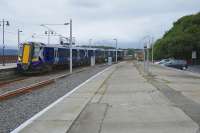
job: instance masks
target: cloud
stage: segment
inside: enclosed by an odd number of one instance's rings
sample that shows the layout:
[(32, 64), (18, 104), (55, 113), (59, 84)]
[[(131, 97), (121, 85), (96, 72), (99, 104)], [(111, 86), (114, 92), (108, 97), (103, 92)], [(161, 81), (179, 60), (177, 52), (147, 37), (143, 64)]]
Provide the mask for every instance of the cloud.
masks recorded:
[(102, 4), (103, 6), (103, 3), (99, 1), (89, 0), (79, 1), (81, 0), (69, 0), (68, 3), (69, 4), (72, 6), (74, 6), (76, 9), (76, 7), (81, 8), (100, 8), (101, 6)]
[[(14, 0), (10, 1), (4, 0), (0, 0), (0, 16), (10, 21), (11, 25), (10, 27), (6, 27), (6, 30), (15, 33), (19, 27), (23, 32), (21, 38), (23, 41), (28, 40), (32, 40), (31, 35), (36, 32), (39, 35), (44, 35), (45, 28), (41, 27), (40, 24), (49, 23), (57, 23), (61, 24), (68, 21), (71, 17), (73, 20), (73, 34), (79, 42), (87, 43), (90, 38), (93, 38), (94, 42), (101, 42), (101, 40), (107, 41), (107, 42), (112, 44), (112, 38), (118, 38), (121, 47), (139, 47), (141, 38), (147, 35), (155, 36), (153, 38), (159, 38), (171, 27), (173, 22), (184, 15), (200, 12), (200, 1), (194, 0), (175, 0), (171, 1), (167, 0), (150, 0), (152, 1), (142, 0), (138, 1), (134, 0), (109, 0), (105, 1), (95, 0), (58, 0), (54, 1), (44, 0), (36, 0), (32, 1), (26, 0)], [(69, 27), (63, 26), (51, 26), (52, 29), (63, 35), (69, 36)], [(6, 33), (6, 42), (9, 46), (14, 45), (16, 46), (16, 35), (8, 33)], [(35, 38), (34, 41), (41, 41), (46, 42), (46, 36)], [(57, 43), (59, 37), (51, 37), (51, 43)], [(2, 39), (2, 32), (0, 32), (0, 42)]]

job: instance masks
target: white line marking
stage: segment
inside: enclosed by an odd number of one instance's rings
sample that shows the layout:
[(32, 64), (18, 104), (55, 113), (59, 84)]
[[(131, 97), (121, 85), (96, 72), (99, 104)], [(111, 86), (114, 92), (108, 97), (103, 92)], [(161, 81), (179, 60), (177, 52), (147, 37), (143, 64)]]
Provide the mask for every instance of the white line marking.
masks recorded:
[(72, 90), (57, 100), (42, 110), (29, 119), (23, 123), (18, 127), (11, 132), (12, 133), (17, 133), (19, 132), (24, 128), (30, 124), (39, 117), (50, 109), (54, 106), (60, 102), (65, 98), (67, 97), (74, 92), (87, 83), (101, 74), (106, 71), (110, 69), (112, 66), (111, 66), (107, 68), (98, 73), (87, 80), (81, 84), (76, 87)]

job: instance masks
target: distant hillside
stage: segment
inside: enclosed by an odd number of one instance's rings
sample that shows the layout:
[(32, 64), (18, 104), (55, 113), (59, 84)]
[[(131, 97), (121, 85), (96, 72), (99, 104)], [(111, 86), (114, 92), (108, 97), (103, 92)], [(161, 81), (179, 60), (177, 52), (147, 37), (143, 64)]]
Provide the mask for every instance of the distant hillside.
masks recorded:
[(194, 15), (185, 16), (181, 18), (176, 22), (174, 23), (172, 28), (164, 34), (164, 35), (161, 39), (157, 40), (154, 46), (154, 55), (156, 59), (166, 58), (170, 57), (179, 58), (190, 60), (192, 55), (192, 51), (197, 51), (197, 55), (199, 59), (200, 57), (200, 13), (198, 13)]
[(89, 47), (93, 48), (97, 48), (110, 49), (115, 49), (115, 47), (107, 46), (102, 46), (98, 45), (94, 46), (94, 45), (91, 46), (87, 45), (82, 45), (81, 47), (91, 48)]
[[(18, 53), (19, 52), (15, 49), (5, 49), (5, 55), (17, 55)], [(3, 52), (2, 47), (0, 50), (0, 56), (1, 56)]]

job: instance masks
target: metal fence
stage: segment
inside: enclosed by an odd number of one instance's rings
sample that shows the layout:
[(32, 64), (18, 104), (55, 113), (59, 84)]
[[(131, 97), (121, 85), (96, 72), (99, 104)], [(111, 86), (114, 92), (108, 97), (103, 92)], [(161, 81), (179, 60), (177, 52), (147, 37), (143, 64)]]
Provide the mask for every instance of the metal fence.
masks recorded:
[(0, 56), (0, 64), (4, 63), (3, 62), (4, 59), (5, 63), (16, 63), (17, 61), (18, 56), (16, 55), (7, 55), (3, 56)]

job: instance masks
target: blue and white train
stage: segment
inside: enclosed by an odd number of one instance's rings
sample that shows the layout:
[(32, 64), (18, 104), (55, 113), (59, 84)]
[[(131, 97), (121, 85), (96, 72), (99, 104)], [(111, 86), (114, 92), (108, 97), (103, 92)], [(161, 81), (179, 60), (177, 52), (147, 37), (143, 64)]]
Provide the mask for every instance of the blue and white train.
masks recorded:
[[(19, 72), (37, 72), (35, 73), (46, 71), (51, 71), (53, 68), (61, 66), (62, 67), (67, 67), (69, 66), (70, 58), (70, 49), (61, 45), (49, 46), (43, 43), (33, 42), (25, 42), (27, 43), (23, 43), (20, 45), (20, 49), (18, 57), (17, 68)], [(115, 61), (116, 53), (115, 49), (108, 49), (110, 50), (103, 49), (89, 48), (77, 47), (73, 47), (72, 50), (72, 58), (73, 66), (89, 65), (91, 60), (91, 56), (95, 57), (96, 63), (101, 63), (106, 62), (108, 57), (112, 57), (113, 61)], [(123, 59), (124, 54), (123, 50), (117, 50), (118, 57), (118, 61), (119, 60)]]

